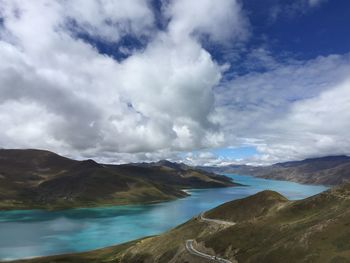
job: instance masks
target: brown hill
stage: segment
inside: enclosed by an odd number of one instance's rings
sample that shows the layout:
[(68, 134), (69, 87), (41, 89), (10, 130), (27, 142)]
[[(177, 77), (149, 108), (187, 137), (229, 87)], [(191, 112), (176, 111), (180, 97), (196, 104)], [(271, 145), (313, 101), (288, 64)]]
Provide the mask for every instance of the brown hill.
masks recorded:
[(99, 164), (92, 160), (78, 161), (63, 157), (49, 151), (35, 150), (0, 150), (0, 209), (40, 208), (51, 209), (88, 206), (119, 204), (142, 203), (161, 201), (187, 196), (182, 188), (191, 188), (226, 187), (235, 185), (229, 178), (187, 167), (186, 169), (176, 168), (155, 165), (147, 167), (136, 165), (107, 165)]
[(339, 185), (350, 180), (350, 157), (346, 156), (326, 156), (328, 157), (315, 158), (298, 161), (279, 163), (269, 166), (261, 166), (233, 165), (218, 167), (200, 167), (201, 169), (212, 172), (225, 173), (233, 173), (247, 175), (251, 175), (264, 178), (282, 180), (287, 180), (302, 183), (332, 185)]

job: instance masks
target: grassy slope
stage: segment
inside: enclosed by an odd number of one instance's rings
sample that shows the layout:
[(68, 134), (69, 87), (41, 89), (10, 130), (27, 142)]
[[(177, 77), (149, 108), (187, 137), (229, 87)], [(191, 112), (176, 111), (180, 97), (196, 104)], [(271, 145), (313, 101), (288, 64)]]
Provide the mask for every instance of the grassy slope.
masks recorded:
[(232, 258), (236, 258), (240, 262), (349, 262), (350, 258), (350, 184), (331, 190), (309, 198), (304, 200), (287, 203), (274, 212), (253, 221), (247, 221), (216, 233), (202, 240), (206, 246), (213, 248), (218, 254), (225, 254)]
[[(90, 259), (86, 259), (86, 253), (75, 257), (84, 257), (88, 263), (100, 258), (102, 262), (130, 262), (204, 262), (195, 257), (188, 254), (184, 247), (185, 240), (196, 238), (197, 246), (202, 251), (216, 254), (233, 261), (244, 262), (322, 262), (350, 262), (350, 183), (343, 186), (300, 201), (288, 201), (276, 192), (265, 191), (244, 199), (233, 201), (206, 212), (206, 217), (217, 216), (222, 219), (238, 221), (235, 226), (226, 227), (204, 222), (195, 218), (162, 235), (144, 239), (131, 244), (112, 247), (107, 249), (89, 253)], [(50, 257), (29, 262), (73, 262), (71, 256), (61, 256), (52, 261)], [(109, 259), (100, 256), (101, 252), (106, 253), (111, 253)]]
[(274, 213), (279, 207), (284, 205), (289, 201), (285, 197), (276, 192), (266, 190), (254, 195), (241, 199), (225, 203), (205, 213), (205, 217), (229, 221), (236, 222), (244, 222), (253, 218), (258, 217), (265, 216), (270, 213)]
[(35, 150), (0, 150), (0, 209), (28, 209), (32, 208), (57, 209), (76, 207), (85, 207), (103, 205), (114, 205), (138, 203), (144, 203), (164, 201), (187, 196), (182, 188), (203, 188), (233, 186), (234, 184), (228, 178), (205, 172), (200, 172), (188, 167), (184, 169), (173, 164), (175, 168), (163, 166), (157, 166), (141, 167), (137, 165), (101, 165), (92, 160), (80, 161), (72, 160), (47, 151)]

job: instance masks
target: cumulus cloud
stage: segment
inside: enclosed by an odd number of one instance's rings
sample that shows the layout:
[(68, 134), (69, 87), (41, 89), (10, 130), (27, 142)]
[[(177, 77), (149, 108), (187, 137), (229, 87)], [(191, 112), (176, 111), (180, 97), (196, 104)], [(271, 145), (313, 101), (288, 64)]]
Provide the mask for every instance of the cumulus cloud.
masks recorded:
[(175, 41), (182, 41), (184, 37), (188, 37), (192, 35), (200, 37), (204, 35), (217, 42), (224, 42), (230, 40), (244, 39), (248, 37), (249, 31), (247, 31), (248, 23), (246, 17), (242, 14), (242, 10), (239, 2), (230, 0), (219, 0), (215, 1), (209, 0), (202, 0), (198, 5), (198, 1), (178, 0), (174, 0), (169, 2), (165, 12), (172, 20), (168, 28), (170, 34)]
[[(350, 154), (350, 145), (346, 134), (348, 130), (348, 113), (350, 106), (347, 99), (350, 95), (350, 84), (348, 78), (350, 71), (350, 55), (332, 55), (325, 57), (320, 57), (306, 62), (294, 61), (263, 73), (252, 73), (238, 77), (222, 86), (217, 88), (216, 97), (217, 104), (215, 117), (224, 129), (225, 141), (234, 145), (245, 143), (256, 146), (260, 153), (260, 162), (268, 163), (285, 160), (301, 159), (307, 157), (331, 154)], [(259, 162), (255, 159), (250, 161)]]
[(152, 33), (154, 25), (154, 17), (150, 5), (150, 1), (146, 0), (135, 0), (131, 1), (125, 0), (118, 0), (118, 2), (111, 0), (102, 0), (98, 1), (92, 0), (80, 0), (70, 1), (66, 0), (63, 4), (64, 10), (64, 14), (68, 19), (67, 23), (74, 23), (73, 30), (77, 30), (95, 37), (96, 36), (108, 41), (118, 41), (122, 37), (129, 34), (132, 34), (138, 37), (146, 36)]
[(286, 159), (298, 159), (308, 157), (349, 154), (350, 150), (350, 140), (348, 136), (348, 132), (350, 128), (350, 79), (347, 79), (314, 97), (294, 103), (284, 119), (272, 121), (270, 128), (275, 134), (274, 138), (270, 138), (266, 139), (265, 144), (260, 146), (262, 152), (268, 157), (280, 158), (284, 154)]
[[(89, 157), (105, 162), (155, 161), (159, 159), (184, 160), (192, 164), (224, 164), (230, 160), (219, 158), (210, 151), (211, 147), (250, 145), (257, 147), (259, 155), (244, 161), (252, 163), (265, 163), (330, 154), (350, 154), (350, 143), (346, 133), (349, 129), (349, 92), (350, 55), (333, 55), (316, 58), (308, 61), (290, 60), (279, 62), (267, 48), (253, 48), (244, 65), (250, 72), (240, 76), (226, 73), (229, 64), (220, 65), (204, 47), (207, 42), (222, 46), (232, 43), (243, 43), (251, 34), (248, 20), (238, 0), (202, 0), (200, 6), (196, 0), (163, 1), (160, 13), (165, 22), (162, 28), (158, 28), (151, 1), (103, 0), (48, 1), (0, 0), (0, 127), (0, 146), (6, 148), (45, 148), (74, 157)], [(128, 36), (144, 40), (143, 48), (119, 46), (126, 57), (119, 61), (100, 52), (91, 39), (117, 46)], [(298, 7), (315, 6), (322, 1), (298, 1)], [(185, 151), (193, 151), (203, 148), (203, 152), (180, 154)]]
[[(74, 156), (79, 155), (112, 159), (123, 155), (125, 160), (131, 160), (130, 155), (150, 159), (154, 156), (171, 155), (174, 151), (213, 146), (222, 143), (222, 134), (210, 117), (214, 104), (213, 87), (219, 84), (222, 74), (222, 69), (201, 45), (201, 37), (205, 36), (217, 42), (240, 40), (244, 38), (247, 22), (243, 22), (240, 5), (234, 0), (222, 1), (218, 6), (215, 1), (204, 1), (196, 11), (196, 20), (190, 21), (194, 10), (188, 10), (189, 5), (195, 6), (196, 1), (168, 1), (162, 10), (169, 22), (165, 31), (158, 30), (155, 25), (153, 12), (149, 1), (77, 1), (55, 1), (41, 0), (33, 2), (18, 0), (0, 0), (2, 22), (0, 33), (0, 56), (2, 60), (0, 66), (1, 146), (6, 148), (19, 147), (45, 148)], [(125, 36), (147, 37), (148, 41), (144, 50), (134, 50), (121, 62), (100, 53), (97, 48), (83, 38), (81, 34), (116, 44)]]

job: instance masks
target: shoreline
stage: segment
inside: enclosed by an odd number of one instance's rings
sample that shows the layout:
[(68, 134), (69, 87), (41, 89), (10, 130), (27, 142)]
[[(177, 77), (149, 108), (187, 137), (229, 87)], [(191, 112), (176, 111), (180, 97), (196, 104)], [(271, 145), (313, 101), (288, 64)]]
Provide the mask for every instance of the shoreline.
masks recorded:
[(123, 206), (149, 205), (153, 204), (164, 203), (176, 200), (185, 198), (191, 196), (191, 190), (205, 190), (210, 189), (227, 188), (245, 186), (245, 185), (234, 182), (231, 182), (234, 184), (220, 187), (216, 187), (194, 188), (184, 188), (179, 190), (185, 194), (182, 196), (165, 199), (155, 200), (143, 202), (137, 202), (105, 203), (88, 205), (78, 206), (66, 206), (68, 207), (60, 206), (51, 206), (53, 207), (45, 206), (20, 207), (4, 208), (0, 207), (0, 213), (4, 212), (17, 211), (24, 211), (37, 210), (49, 212), (61, 211), (65, 210), (78, 209), (84, 209), (104, 207)]
[[(121, 241), (120, 243), (116, 243), (105, 246), (104, 246), (100, 248), (89, 250), (85, 250), (81, 252), (71, 252), (67, 251), (66, 253), (59, 254), (55, 254), (44, 256), (37, 256), (25, 258), (14, 259), (3, 261), (5, 260), (0, 260), (0, 262), (27, 262), (31, 259), (42, 258), (52, 257), (56, 256), (63, 257), (66, 255), (70, 255), (76, 254), (78, 255), (82, 253), (86, 254), (87, 253), (94, 253), (97, 251), (99, 251), (112, 248), (116, 246), (120, 246), (126, 243), (131, 242), (132, 242), (133, 239), (130, 240), (125, 242)], [(218, 187), (214, 188), (202, 188), (180, 189), (188, 195), (186, 196), (182, 198), (177, 198), (173, 199), (173, 200), (184, 199), (187, 197), (191, 196), (191, 191), (194, 190), (203, 190), (218, 189)], [(150, 205), (158, 203), (166, 203), (172, 201), (172, 200), (167, 200), (169, 201), (154, 202), (150, 202), (146, 204), (134, 204), (122, 205), (122, 206), (145, 205)], [(234, 189), (235, 185), (230, 187), (219, 187), (222, 189), (226, 188), (229, 189)], [(160, 232), (156, 232), (155, 235), (158, 235), (164, 232), (164, 231)], [(143, 239), (147, 237), (147, 233), (145, 236), (139, 238)], [(86, 208), (72, 208), (75, 209), (84, 209)], [(101, 207), (110, 207), (108, 206), (98, 206)], [(27, 209), (22, 211), (31, 211)], [(251, 185), (246, 185), (244, 186), (248, 187)], [(92, 207), (88, 207), (87, 209), (91, 208)], [(8, 209), (4, 212), (9, 211)], [(245, 176), (243, 175), (243, 177), (247, 177)], [(254, 178), (256, 177), (251, 177)], [(260, 178), (255, 178), (258, 179)], [(242, 185), (244, 184), (239, 184)], [(222, 201), (225, 202), (227, 201)], [(14, 210), (9, 210), (12, 211)], [(48, 210), (43, 210), (46, 211)], [(22, 261), (25, 260), (27, 261)], [(43, 261), (46, 262), (48, 261)]]
[(0, 206), (0, 212), (15, 211), (41, 210), (46, 211), (58, 211), (74, 209), (78, 209), (102, 207), (120, 206), (137, 205), (144, 205), (160, 203), (167, 202), (179, 199), (185, 198), (191, 195), (190, 192), (192, 190), (205, 189), (228, 188), (232, 187), (245, 186), (236, 182), (231, 178), (231, 185), (226, 185), (210, 187), (188, 188), (179, 188), (178, 191), (182, 192), (184, 195), (175, 196), (163, 199), (154, 200), (141, 202), (142, 201), (134, 201), (136, 202), (131, 201), (127, 202), (127, 201), (122, 202), (108, 203), (108, 201), (99, 203), (86, 204), (74, 206), (75, 205), (69, 206), (51, 205), (35, 206), (13, 206), (15, 207), (10, 206), (5, 208)]

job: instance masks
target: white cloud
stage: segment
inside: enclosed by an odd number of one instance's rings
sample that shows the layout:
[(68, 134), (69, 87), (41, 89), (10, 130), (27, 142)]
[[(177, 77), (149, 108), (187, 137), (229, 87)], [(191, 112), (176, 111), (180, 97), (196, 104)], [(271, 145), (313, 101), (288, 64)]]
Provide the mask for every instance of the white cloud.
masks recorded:
[(64, 15), (76, 22), (78, 27), (76, 29), (89, 34), (94, 37), (100, 37), (104, 40), (111, 41), (117, 41), (123, 36), (131, 33), (138, 37), (151, 34), (154, 28), (154, 19), (149, 0), (117, 0), (119, 1), (111, 0), (73, 0), (75, 1), (64, 0)]
[[(0, 41), (0, 104), (2, 111), (0, 118), (2, 147), (28, 147), (45, 148), (75, 156), (80, 155), (112, 159), (121, 158), (128, 160), (143, 158), (151, 159), (155, 156), (170, 156), (178, 150), (206, 147), (222, 143), (222, 135), (210, 118), (214, 104), (213, 87), (219, 84), (221, 76), (221, 68), (201, 45), (199, 35), (206, 34), (216, 42), (235, 41), (245, 35), (245, 26), (239, 5), (234, 0), (222, 1), (223, 7), (215, 5), (216, 1), (204, 1), (196, 12), (198, 19), (191, 22), (190, 17), (193, 13), (179, 13), (196, 1), (172, 1), (165, 7), (169, 24), (165, 33), (154, 28), (154, 17), (148, 1), (82, 1), (40, 1), (0, 0), (3, 22)], [(131, 34), (139, 37), (145, 34), (150, 38), (144, 50), (134, 50), (122, 63), (98, 52), (96, 48), (78, 37), (79, 31), (115, 44), (125, 35)], [(185, 30), (177, 30), (184, 24)], [(230, 25), (229, 31), (223, 24)]]
[[(168, 22), (164, 30), (157, 29), (149, 1), (98, 1), (0, 0), (0, 16), (4, 18), (0, 32), (0, 147), (18, 147), (45, 148), (72, 156), (98, 157), (101, 161), (116, 162), (125, 162), (166, 158), (178, 160), (178, 152), (203, 148), (203, 153), (185, 155), (185, 161), (194, 164), (217, 164), (230, 161), (218, 158), (210, 153), (210, 147), (226, 146), (253, 145), (257, 147), (261, 155), (247, 161), (254, 163), (263, 163), (321, 155), (350, 153), (350, 143), (346, 133), (349, 129), (349, 91), (350, 55), (334, 55), (316, 58), (309, 61), (289, 61), (285, 64), (278, 63), (269, 51), (263, 48), (254, 49), (247, 59), (246, 66), (251, 69), (264, 68), (264, 73), (254, 72), (239, 76), (228, 82), (221, 79), (228, 65), (219, 65), (202, 46), (203, 38), (221, 45), (231, 42), (242, 42), (249, 36), (249, 25), (239, 3), (233, 0), (203, 0), (199, 6), (196, 0), (165, 1), (161, 13)], [(143, 50), (119, 47), (129, 56), (120, 62), (99, 52), (94, 46), (79, 38), (80, 32), (114, 45), (124, 36), (147, 37)]]
[(194, 0), (175, 0), (170, 2), (169, 6), (166, 9), (167, 16), (173, 18), (168, 28), (170, 34), (175, 41), (182, 41), (184, 37), (188, 37), (192, 35), (208, 35), (213, 41), (223, 42), (231, 40), (244, 39), (249, 36), (247, 31), (248, 23), (246, 18), (242, 13), (241, 7), (238, 1), (230, 0), (218, 0), (214, 1), (210, 0), (201, 0), (200, 4)]
[(281, 156), (283, 151), (287, 159), (298, 159), (308, 157), (343, 154), (350, 154), (350, 140), (348, 134), (350, 127), (350, 78), (344, 81), (335, 85), (329, 89), (312, 98), (296, 102), (284, 118), (271, 123), (270, 128), (275, 134), (274, 139), (266, 139), (266, 145), (261, 149), (265, 154), (273, 156)]
[[(215, 119), (220, 122), (226, 136), (225, 141), (230, 145), (245, 143), (256, 146), (261, 154), (260, 162), (273, 162), (287, 160), (300, 159), (308, 157), (332, 154), (350, 154), (350, 145), (347, 134), (350, 106), (347, 99), (350, 95), (350, 86), (348, 78), (350, 71), (350, 55), (332, 55), (327, 57), (321, 57), (305, 62), (294, 61), (287, 65), (280, 65), (273, 70), (263, 73), (252, 73), (239, 77), (217, 89), (216, 95), (217, 105)], [(259, 162), (255, 159), (247, 161)]]

